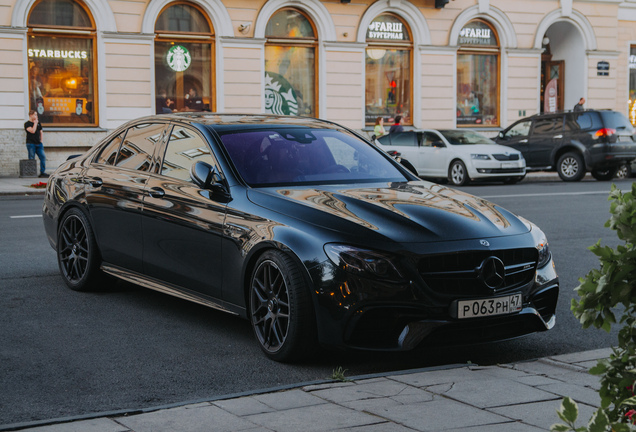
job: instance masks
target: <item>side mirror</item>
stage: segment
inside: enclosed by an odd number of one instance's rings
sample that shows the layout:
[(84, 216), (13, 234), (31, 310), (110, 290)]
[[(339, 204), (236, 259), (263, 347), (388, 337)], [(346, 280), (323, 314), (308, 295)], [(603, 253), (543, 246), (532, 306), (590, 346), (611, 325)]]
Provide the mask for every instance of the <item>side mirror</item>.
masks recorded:
[(500, 131), (497, 136), (497, 137), (501, 139), (505, 139), (505, 137), (503, 131)]
[(190, 175), (194, 183), (201, 188), (210, 190), (216, 193), (228, 194), (228, 189), (225, 180), (216, 167), (214, 167), (207, 163), (202, 161), (199, 161), (191, 166)]

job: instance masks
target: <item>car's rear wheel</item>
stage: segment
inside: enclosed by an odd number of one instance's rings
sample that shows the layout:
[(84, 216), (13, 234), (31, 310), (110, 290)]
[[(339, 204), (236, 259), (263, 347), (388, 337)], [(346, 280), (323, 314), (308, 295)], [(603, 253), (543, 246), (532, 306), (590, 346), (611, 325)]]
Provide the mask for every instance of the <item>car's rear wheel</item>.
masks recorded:
[(593, 170), (592, 169), (591, 174), (596, 180), (603, 181), (607, 181), (611, 180), (615, 177), (617, 172), (618, 172), (619, 168), (609, 168), (611, 169), (597, 170)]
[(449, 167), (448, 178), (452, 185), (459, 186), (467, 185), (471, 181), (466, 168), (463, 162), (459, 160), (454, 160)]
[(619, 179), (623, 179), (630, 178), (632, 174), (631, 168), (630, 164), (623, 164), (618, 170), (616, 173), (615, 178)]
[(80, 209), (71, 208), (63, 217), (58, 229), (57, 250), (58, 264), (65, 283), (72, 289), (78, 291), (86, 291), (98, 288), (101, 281), (102, 274), (99, 268), (100, 262), (98, 250), (92, 229), (87, 217)]
[(560, 178), (564, 181), (579, 181), (585, 176), (585, 167), (583, 159), (579, 153), (569, 152), (562, 155), (559, 159), (557, 165), (557, 171)]
[(262, 350), (270, 358), (277, 361), (286, 362), (298, 360), (311, 353), (317, 345), (315, 334), (315, 320), (312, 308), (311, 295), (304, 278), (298, 266), (290, 257), (279, 251), (271, 250), (263, 254), (256, 263), (250, 282), (250, 296), (249, 303), (252, 328)]

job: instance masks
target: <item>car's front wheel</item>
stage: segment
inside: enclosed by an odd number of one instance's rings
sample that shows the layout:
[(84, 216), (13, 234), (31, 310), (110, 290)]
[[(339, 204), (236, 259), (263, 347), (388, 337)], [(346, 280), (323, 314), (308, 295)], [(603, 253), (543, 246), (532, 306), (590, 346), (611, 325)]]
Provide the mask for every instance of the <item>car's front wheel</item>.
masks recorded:
[(256, 263), (250, 282), (249, 302), (251, 322), (254, 333), (261, 348), (268, 357), (276, 361), (287, 362), (298, 360), (304, 357), (313, 351), (317, 345), (315, 334), (315, 320), (313, 311), (310, 291), (298, 266), (290, 257), (277, 250), (270, 250), (263, 254)]
[(564, 181), (580, 181), (585, 175), (585, 165), (583, 159), (579, 153), (569, 152), (562, 155), (559, 159), (557, 165), (558, 176)]
[(620, 179), (624, 179), (632, 177), (632, 173), (630, 164), (623, 164), (618, 170), (616, 173), (615, 178)]
[(455, 160), (450, 164), (448, 175), (448, 179), (452, 185), (458, 186), (462, 186), (466, 185), (470, 182), (470, 178), (468, 174), (467, 170), (463, 162), (459, 160)]
[(99, 268), (100, 262), (98, 249), (90, 223), (84, 212), (76, 208), (72, 208), (64, 215), (58, 228), (57, 251), (58, 264), (65, 283), (72, 289), (78, 291), (85, 291), (96, 289), (101, 281), (102, 274)]

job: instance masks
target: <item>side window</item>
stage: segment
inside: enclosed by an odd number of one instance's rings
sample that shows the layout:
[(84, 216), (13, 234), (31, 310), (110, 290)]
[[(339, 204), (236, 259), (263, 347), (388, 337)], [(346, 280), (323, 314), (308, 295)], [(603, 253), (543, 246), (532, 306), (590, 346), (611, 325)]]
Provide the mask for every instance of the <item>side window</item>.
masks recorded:
[(602, 128), (602, 122), (598, 112), (590, 111), (586, 111), (588, 112), (576, 113), (577, 112), (566, 114), (566, 120), (565, 129), (568, 131), (589, 130), (598, 129)]
[(212, 156), (205, 140), (192, 130), (181, 126), (175, 126), (172, 131), (169, 138), (164, 157), (161, 170), (161, 175), (167, 176), (191, 183), (190, 169), (193, 164), (198, 161), (203, 161), (213, 166), (216, 164)]
[(111, 140), (108, 144), (104, 146), (98, 157), (96, 158), (95, 162), (99, 164), (111, 165), (115, 165), (120, 146), (123, 141), (125, 135), (125, 131), (124, 131)]
[(422, 146), (428, 147), (432, 147), (434, 142), (441, 142), (442, 146), (440, 147), (445, 147), (441, 138), (436, 134), (429, 132), (424, 132), (422, 135)]
[(141, 124), (128, 129), (119, 154), (117, 159), (116, 166), (140, 171), (149, 172), (152, 165), (152, 159), (156, 146), (163, 139), (164, 124)]
[(563, 129), (563, 116), (553, 117), (542, 119), (537, 119), (534, 125), (533, 134), (548, 134), (557, 132), (561, 132)]
[(411, 131), (407, 132), (396, 133), (390, 134), (391, 140), (391, 145), (398, 146), (404, 146), (417, 147), (416, 133)]
[(509, 138), (521, 136), (528, 136), (530, 132), (531, 121), (524, 121), (519, 123), (518, 123), (506, 132), (505, 137)]

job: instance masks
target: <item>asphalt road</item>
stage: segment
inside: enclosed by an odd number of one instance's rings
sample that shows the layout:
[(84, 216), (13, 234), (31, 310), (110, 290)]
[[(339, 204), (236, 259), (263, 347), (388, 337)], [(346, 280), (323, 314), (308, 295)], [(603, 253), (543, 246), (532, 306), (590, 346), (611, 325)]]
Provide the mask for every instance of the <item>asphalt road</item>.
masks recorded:
[[(79, 293), (69, 290), (59, 277), (55, 254), (46, 240), (40, 216), (42, 199), (0, 199), (0, 389), (0, 425), (110, 411), (132, 409), (203, 399), (246, 391), (329, 378), (335, 368), (342, 367), (348, 376), (458, 363), (496, 364), (611, 346), (615, 341), (615, 333), (582, 329), (569, 310), (577, 280), (598, 264), (587, 248), (599, 240), (611, 246), (618, 244), (615, 234), (602, 226), (609, 217), (607, 196), (611, 183), (590, 181), (571, 184), (558, 181), (526, 182), (514, 186), (491, 185), (467, 186), (463, 190), (484, 197), (538, 224), (547, 234), (561, 280), (557, 325), (553, 330), (516, 340), (478, 346), (421, 350), (417, 352), (395, 354), (344, 352), (325, 352), (308, 363), (289, 365), (269, 361), (260, 353), (247, 321), (158, 293), (122, 283), (103, 293)], [(622, 189), (631, 188), (631, 181), (618, 181)]]

